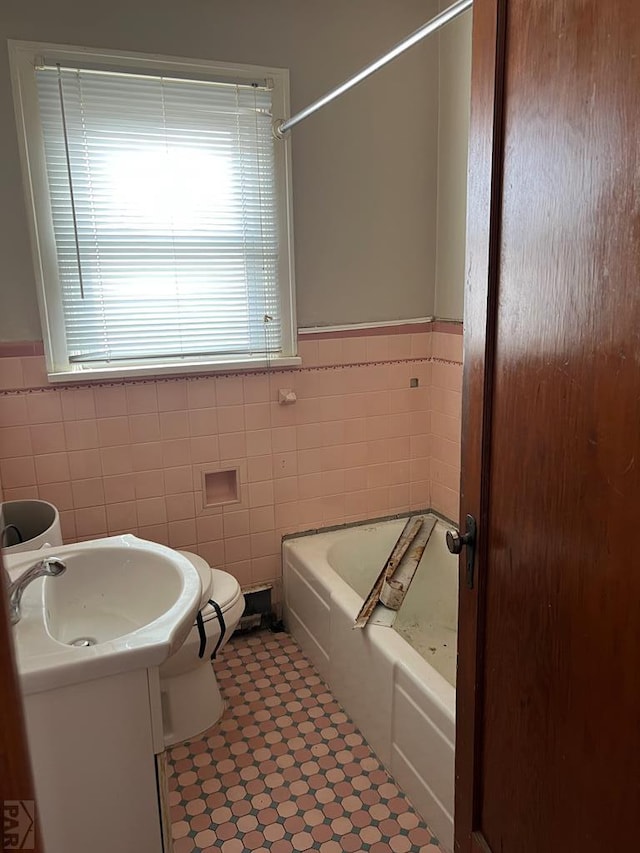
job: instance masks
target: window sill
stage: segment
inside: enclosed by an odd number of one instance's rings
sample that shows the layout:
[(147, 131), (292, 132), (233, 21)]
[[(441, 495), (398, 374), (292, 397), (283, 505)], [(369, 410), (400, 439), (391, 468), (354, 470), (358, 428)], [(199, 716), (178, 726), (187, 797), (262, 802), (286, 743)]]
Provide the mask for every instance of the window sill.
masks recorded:
[(238, 373), (297, 367), (302, 366), (302, 359), (297, 356), (281, 356), (268, 359), (262, 357), (223, 361), (157, 364), (153, 366), (147, 365), (120, 365), (112, 367), (99, 366), (94, 369), (79, 369), (55, 370), (47, 372), (49, 382), (66, 384), (141, 378), (147, 377), (182, 376), (203, 374)]

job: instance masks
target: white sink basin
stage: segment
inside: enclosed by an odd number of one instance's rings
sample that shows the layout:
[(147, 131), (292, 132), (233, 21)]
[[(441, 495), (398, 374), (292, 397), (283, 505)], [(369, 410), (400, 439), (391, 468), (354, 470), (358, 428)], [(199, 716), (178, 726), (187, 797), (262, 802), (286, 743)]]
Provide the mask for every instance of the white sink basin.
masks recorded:
[(128, 535), (6, 556), (5, 562), (12, 580), (42, 558), (56, 556), (66, 563), (66, 571), (58, 576), (35, 580), (26, 589), (22, 597), (21, 618), (14, 628), (18, 667), (23, 690), (27, 694), (134, 669), (159, 666), (180, 646), (194, 622), (201, 594), (200, 577), (190, 561), (171, 549)]
[(91, 645), (112, 640), (137, 631), (161, 618), (179, 600), (183, 584), (183, 572), (171, 555), (155, 552), (141, 554), (141, 549), (127, 544), (110, 545), (107, 547), (94, 547), (88, 553), (86, 549), (65, 555), (66, 571), (58, 577), (44, 579), (42, 589), (46, 628), (52, 637), (62, 643), (70, 644), (81, 638), (87, 639)]

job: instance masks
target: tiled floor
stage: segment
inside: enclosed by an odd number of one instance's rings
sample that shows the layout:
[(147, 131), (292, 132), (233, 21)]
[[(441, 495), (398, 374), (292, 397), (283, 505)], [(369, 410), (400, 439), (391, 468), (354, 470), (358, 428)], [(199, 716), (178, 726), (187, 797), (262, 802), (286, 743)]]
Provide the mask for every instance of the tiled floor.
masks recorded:
[(348, 851), (439, 853), (437, 841), (397, 787), (293, 639), (288, 634), (264, 632), (234, 639), (225, 647), (215, 668), (228, 707), (220, 723), (200, 737), (172, 749), (169, 781), (175, 853), (212, 852), (241, 853), (245, 850), (278, 853), (313, 850), (329, 853)]

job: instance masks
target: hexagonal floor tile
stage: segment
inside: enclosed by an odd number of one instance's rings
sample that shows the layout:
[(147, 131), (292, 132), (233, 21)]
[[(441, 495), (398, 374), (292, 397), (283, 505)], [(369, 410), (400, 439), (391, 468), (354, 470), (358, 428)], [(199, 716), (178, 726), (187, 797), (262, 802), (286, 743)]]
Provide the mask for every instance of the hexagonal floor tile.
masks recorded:
[(294, 640), (285, 633), (262, 632), (234, 638), (225, 646), (214, 666), (227, 707), (222, 719), (214, 728), (170, 750), (169, 773), (170, 804), (175, 853), (242, 853), (246, 851), (274, 853), (364, 851), (375, 853), (437, 853), (441, 851), (436, 838), (386, 771)]

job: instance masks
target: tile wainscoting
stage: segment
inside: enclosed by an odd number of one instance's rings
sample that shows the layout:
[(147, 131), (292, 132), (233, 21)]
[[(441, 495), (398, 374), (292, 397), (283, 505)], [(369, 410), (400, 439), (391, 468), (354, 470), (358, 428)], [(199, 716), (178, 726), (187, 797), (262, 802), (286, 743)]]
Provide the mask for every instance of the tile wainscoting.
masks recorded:
[[(282, 534), (430, 507), (455, 520), (458, 513), (462, 363), (461, 324), (426, 323), (345, 331), (316, 330), (299, 335), (300, 369), (60, 386), (49, 386), (38, 343), (0, 345), (0, 432), (0, 478), (6, 500), (39, 497), (59, 507), (65, 540), (70, 541), (129, 532), (175, 547), (196, 551), (212, 564), (233, 573), (244, 587), (280, 579), (280, 541)], [(240, 487), (239, 501), (223, 506), (205, 507), (203, 472), (237, 468)], [(295, 390), (297, 402), (285, 405), (277, 403), (279, 389)]]

